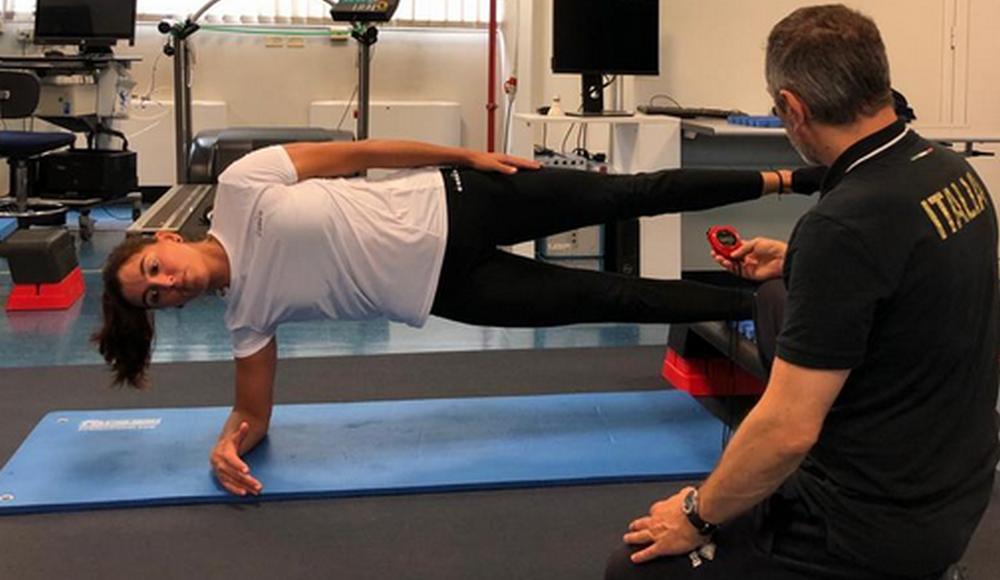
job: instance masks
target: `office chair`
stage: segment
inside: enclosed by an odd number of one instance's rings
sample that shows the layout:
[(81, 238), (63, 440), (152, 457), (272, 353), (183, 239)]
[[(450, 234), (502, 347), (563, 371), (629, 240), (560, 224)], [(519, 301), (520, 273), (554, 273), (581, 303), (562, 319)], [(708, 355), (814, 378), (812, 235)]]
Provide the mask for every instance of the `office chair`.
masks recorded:
[[(19, 227), (61, 224), (65, 222), (66, 205), (29, 199), (34, 183), (35, 164), (38, 157), (44, 153), (72, 145), (76, 139), (74, 134), (64, 132), (8, 131), (3, 129), (0, 133), (0, 157), (7, 158), (10, 172), (9, 189), (7, 198), (0, 197), (0, 218), (17, 218)], [(0, 71), (0, 120), (28, 118), (34, 113), (39, 101), (41, 87), (39, 79), (32, 73), (25, 71)]]

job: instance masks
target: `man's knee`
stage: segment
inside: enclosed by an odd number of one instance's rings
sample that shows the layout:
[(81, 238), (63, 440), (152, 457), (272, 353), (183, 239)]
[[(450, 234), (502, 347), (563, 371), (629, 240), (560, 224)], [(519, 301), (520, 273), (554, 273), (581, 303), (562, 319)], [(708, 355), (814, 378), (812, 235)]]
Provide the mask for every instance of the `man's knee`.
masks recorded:
[(765, 282), (760, 285), (756, 291), (758, 304), (763, 307), (772, 312), (783, 312), (785, 302), (787, 298), (787, 291), (783, 279), (777, 278)]
[(605, 572), (605, 580), (624, 580), (637, 578), (636, 569), (636, 565), (629, 559), (634, 550), (626, 544), (622, 544), (612, 552), (607, 561)]

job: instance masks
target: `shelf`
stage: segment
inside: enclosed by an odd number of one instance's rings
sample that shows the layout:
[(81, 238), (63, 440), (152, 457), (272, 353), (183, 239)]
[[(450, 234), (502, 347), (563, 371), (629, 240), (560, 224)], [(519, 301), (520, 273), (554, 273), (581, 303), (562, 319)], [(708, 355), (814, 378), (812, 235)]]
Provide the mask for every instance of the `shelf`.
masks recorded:
[(655, 115), (646, 115), (639, 113), (631, 116), (607, 117), (577, 117), (565, 115), (550, 116), (533, 113), (529, 114), (520, 113), (515, 115), (515, 118), (526, 123), (565, 124), (592, 124), (615, 125), (663, 125), (674, 126), (680, 124), (681, 119), (675, 117)]

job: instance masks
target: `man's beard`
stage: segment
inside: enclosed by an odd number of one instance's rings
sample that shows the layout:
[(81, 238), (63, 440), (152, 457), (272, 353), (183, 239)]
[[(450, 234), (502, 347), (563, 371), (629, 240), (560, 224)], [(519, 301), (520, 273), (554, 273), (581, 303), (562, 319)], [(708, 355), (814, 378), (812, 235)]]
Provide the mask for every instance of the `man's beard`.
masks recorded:
[(795, 150), (807, 165), (825, 165), (818, 159), (818, 155), (809, 147), (797, 139), (793, 138), (789, 133), (789, 140)]

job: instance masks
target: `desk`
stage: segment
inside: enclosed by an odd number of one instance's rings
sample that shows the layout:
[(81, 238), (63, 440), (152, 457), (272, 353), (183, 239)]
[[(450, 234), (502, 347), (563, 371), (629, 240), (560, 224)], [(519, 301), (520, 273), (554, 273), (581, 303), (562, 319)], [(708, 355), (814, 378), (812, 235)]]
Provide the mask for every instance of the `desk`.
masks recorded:
[(41, 77), (64, 75), (92, 74), (118, 66), (130, 67), (132, 63), (141, 61), (142, 57), (131, 55), (120, 56), (110, 55), (72, 55), (58, 56), (29, 55), (25, 56), (0, 56), (0, 68), (11, 69), (32, 70)]
[[(19, 70), (33, 72), (41, 81), (41, 92), (34, 116), (73, 133), (85, 133), (94, 139), (88, 139), (88, 146), (96, 149), (109, 150), (114, 148), (114, 122), (128, 117), (132, 91), (135, 83), (129, 71), (131, 64), (142, 59), (137, 56), (116, 56), (112, 54), (90, 55), (40, 56), (0, 56), (0, 70)], [(51, 200), (66, 206), (71, 206), (80, 210), (80, 234), (83, 239), (89, 239), (93, 230), (93, 220), (89, 215), (89, 210), (106, 200), (101, 197), (76, 198), (70, 199), (61, 197)], [(39, 191), (33, 193), (44, 198), (47, 193)], [(117, 146), (127, 148), (127, 142)]]
[[(679, 167), (681, 160), (681, 120), (674, 117), (638, 115), (627, 117), (588, 117), (546, 116), (535, 114), (516, 114), (513, 138), (513, 154), (529, 158), (533, 157), (533, 145), (537, 142), (536, 129), (548, 126), (568, 128), (571, 124), (597, 125), (609, 132), (609, 165), (614, 173), (632, 173)], [(640, 275), (653, 278), (676, 279), (680, 277), (681, 267), (680, 242), (680, 215), (665, 215), (640, 219)], [(516, 245), (514, 252), (534, 257), (533, 243)]]
[[(682, 121), (682, 166), (700, 167), (723, 166), (729, 167), (743, 166), (756, 168), (774, 166), (802, 166), (802, 160), (791, 146), (783, 128), (759, 128), (730, 124), (722, 119), (697, 118)], [(913, 129), (926, 139), (947, 144), (962, 144), (962, 154), (976, 154), (975, 145), (980, 144), (1000, 143), (1000, 128), (976, 129), (965, 127), (942, 127), (913, 125)]]
[[(79, 124), (64, 124), (59, 121), (61, 117), (92, 119), (88, 126), (96, 127), (107, 119), (123, 119), (128, 117), (128, 111), (135, 83), (129, 71), (133, 63), (142, 60), (139, 56), (91, 55), (75, 55), (54, 57), (34, 56), (0, 57), (0, 69), (11, 69), (28, 70), (38, 75), (42, 82), (42, 102), (46, 101), (46, 92), (55, 88), (65, 91), (74, 87), (86, 87), (91, 85), (80, 82), (59, 82), (74, 77), (89, 77), (93, 79), (95, 101), (92, 108), (88, 102), (81, 112), (72, 109), (60, 110), (49, 110), (39, 116), (52, 123), (74, 131), (78, 130)], [(97, 142), (97, 146), (103, 148), (109, 144)], [(43, 108), (53, 109), (51, 102), (47, 107), (43, 104)]]
[[(783, 128), (757, 128), (730, 124), (721, 119), (698, 118), (682, 120), (681, 167), (762, 169), (803, 166), (803, 161), (788, 140)], [(793, 196), (768, 196), (763, 199), (700, 212), (682, 214), (681, 225), (682, 270), (687, 271), (718, 271), (718, 267), (710, 258), (704, 236), (710, 226), (720, 224), (733, 225), (748, 237), (763, 236), (787, 240), (795, 223), (816, 201), (815, 197)], [(972, 129), (968, 127), (923, 127), (914, 124), (913, 129), (926, 139), (951, 145), (959, 145), (966, 155), (975, 152), (977, 145), (1000, 143), (1000, 128)], [(991, 190), (995, 196), (1000, 195), (1000, 183), (994, 183)]]

